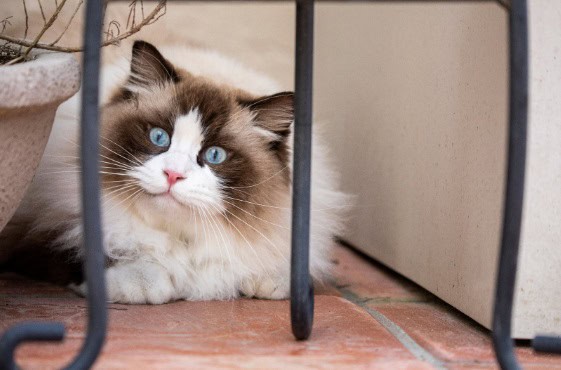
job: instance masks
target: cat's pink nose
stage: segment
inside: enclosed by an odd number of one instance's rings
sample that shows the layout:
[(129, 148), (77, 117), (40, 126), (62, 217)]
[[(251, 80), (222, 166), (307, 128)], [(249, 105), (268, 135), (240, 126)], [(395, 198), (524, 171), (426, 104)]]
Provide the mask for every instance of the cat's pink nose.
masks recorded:
[(175, 171), (167, 169), (164, 169), (164, 173), (166, 174), (168, 183), (170, 187), (174, 185), (177, 181), (185, 179), (185, 177), (181, 174)]

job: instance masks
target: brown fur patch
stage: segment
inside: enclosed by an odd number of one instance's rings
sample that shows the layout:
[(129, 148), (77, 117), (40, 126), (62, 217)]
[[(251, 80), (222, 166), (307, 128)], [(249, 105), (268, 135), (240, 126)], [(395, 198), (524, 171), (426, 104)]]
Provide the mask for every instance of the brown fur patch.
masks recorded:
[(18, 223), (10, 222), (0, 234), (0, 245), (9, 247), (0, 248), (0, 272), (15, 272), (36, 279), (49, 281), (60, 284), (79, 283), (83, 281), (81, 262), (75, 256), (73, 252), (62, 250), (53, 245), (53, 241), (61, 234), (61, 230), (52, 230), (48, 232), (36, 233), (29, 233), (30, 222), (23, 220)]

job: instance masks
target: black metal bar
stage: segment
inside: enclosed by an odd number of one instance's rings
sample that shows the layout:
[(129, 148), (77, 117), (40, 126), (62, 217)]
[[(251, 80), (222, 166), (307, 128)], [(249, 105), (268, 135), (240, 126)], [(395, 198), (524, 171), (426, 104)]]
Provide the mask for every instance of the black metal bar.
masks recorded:
[(15, 325), (6, 330), (0, 341), (0, 369), (5, 370), (14, 370), (18, 369), (14, 357), (15, 350), (20, 343), (31, 341), (61, 341), (64, 337), (65, 330), (63, 323), (54, 323), (36, 322), (30, 321)]
[(533, 349), (539, 352), (550, 353), (554, 353), (561, 354), (561, 336), (536, 336), (532, 342)]
[[(82, 184), (82, 199), (85, 254), (85, 271), (88, 293), (88, 324), (87, 335), (80, 352), (66, 369), (89, 369), (97, 358), (104, 341), (107, 322), (105, 282), (101, 226), (100, 222), (98, 150), (98, 123), (99, 119), (98, 104), (100, 50), (103, 14), (102, 0), (87, 0), (84, 45), (84, 67), (82, 81), (82, 106), (81, 119), (82, 123), (81, 140)], [(6, 331), (0, 340), (0, 369), (13, 370), (18, 368), (14, 359), (15, 348), (21, 343), (29, 341), (61, 341), (64, 336), (64, 326), (60, 323), (27, 322), (13, 326)]]
[(293, 181), (292, 236), (291, 271), (291, 316), (292, 330), (295, 337), (300, 340), (307, 339), (311, 333), (313, 321), (314, 300), (313, 293), (313, 287), (309, 272), (309, 242), (310, 220), (310, 199), (312, 112), (313, 56), (313, 36), (314, 0), (296, 0), (296, 30), (295, 103)]
[(82, 199), (85, 250), (86, 254), (85, 267), (88, 307), (88, 325), (86, 338), (79, 354), (68, 367), (68, 369), (89, 369), (95, 361), (103, 345), (106, 333), (107, 318), (103, 243), (100, 212), (99, 149), (99, 85), (100, 51), (103, 17), (103, 0), (87, 0), (84, 37), (83, 74), (81, 123)]
[(508, 157), (506, 186), (501, 247), (500, 251), (495, 300), (493, 323), (493, 339), (494, 347), (498, 361), (503, 369), (520, 369), (514, 350), (514, 345), (511, 335), (512, 311), (520, 236), (524, 189), (528, 104), (528, 61), (527, 16), (526, 0), (512, 0), (509, 21), (510, 65)]

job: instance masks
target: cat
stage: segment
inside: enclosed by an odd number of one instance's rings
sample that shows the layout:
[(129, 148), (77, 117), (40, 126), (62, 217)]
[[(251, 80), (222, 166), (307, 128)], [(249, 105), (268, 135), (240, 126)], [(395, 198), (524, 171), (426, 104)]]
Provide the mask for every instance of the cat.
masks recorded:
[[(130, 65), (117, 64), (103, 68), (100, 138), (100, 173), (102, 197), (102, 215), (108, 300), (112, 302), (135, 304), (159, 304), (176, 300), (226, 300), (242, 296), (269, 299), (285, 299), (290, 293), (290, 244), (293, 92), (280, 92), (275, 82), (213, 51), (180, 47), (159, 50), (148, 42), (134, 41)], [(80, 270), (83, 254), (77, 137), (79, 101), (78, 95), (59, 109), (46, 153), (31, 187), (13, 219), (0, 235), (0, 243), (12, 251), (10, 258), (5, 258), (3, 267), (72, 286), (80, 294), (87, 294)], [(314, 134), (312, 176), (310, 270), (315, 281), (321, 281), (328, 275), (333, 237), (343, 229), (343, 210), (348, 204), (348, 197), (337, 189), (337, 175), (329, 161), (327, 147)]]

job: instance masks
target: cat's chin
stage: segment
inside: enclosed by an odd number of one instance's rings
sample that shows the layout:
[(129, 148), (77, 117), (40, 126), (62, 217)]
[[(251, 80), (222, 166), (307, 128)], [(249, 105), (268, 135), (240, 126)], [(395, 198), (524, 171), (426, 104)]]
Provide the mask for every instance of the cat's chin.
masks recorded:
[(183, 209), (188, 209), (199, 208), (207, 210), (215, 208), (217, 206), (212, 206), (203, 199), (198, 196), (194, 195), (186, 202), (185, 200), (179, 200), (178, 197), (169, 192), (163, 192), (156, 194), (150, 194), (152, 202), (156, 204), (156, 206), (166, 211), (167, 213), (171, 209), (175, 208), (176, 210)]
[(153, 201), (158, 205), (167, 208), (171, 206), (176, 207), (183, 207), (184, 205), (175, 197), (170, 193), (168, 192), (162, 192), (164, 193), (155, 194), (151, 194), (152, 196)]

